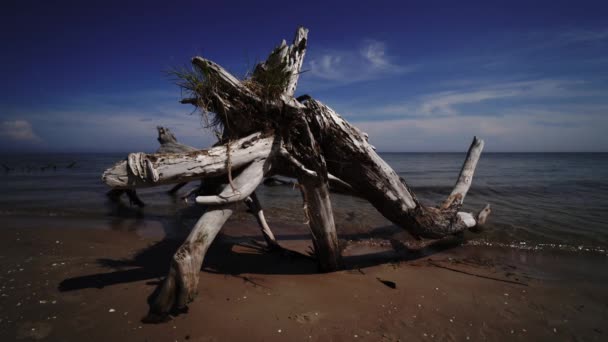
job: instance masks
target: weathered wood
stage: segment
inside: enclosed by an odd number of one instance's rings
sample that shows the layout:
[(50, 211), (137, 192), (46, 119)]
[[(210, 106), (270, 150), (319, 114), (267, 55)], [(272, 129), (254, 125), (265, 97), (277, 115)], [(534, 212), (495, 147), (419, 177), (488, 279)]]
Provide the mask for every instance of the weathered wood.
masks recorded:
[[(248, 197), (244, 199), (244, 203), (248, 206), (249, 211), (256, 219), (269, 249), (272, 250), (281, 249), (281, 248), (277, 241), (266, 220), (261, 204), (253, 191)], [(168, 146), (176, 152), (181, 152), (196, 151), (196, 148), (184, 144), (178, 143), (176, 138), (169, 128), (158, 126), (158, 140), (161, 145), (157, 153), (162, 153), (163, 150), (168, 153)], [(169, 192), (172, 195), (188, 183), (179, 183), (172, 188)], [(195, 192), (201, 192), (202, 181), (200, 186), (185, 194), (185, 199)], [(266, 160), (261, 160), (260, 166), (257, 170), (258, 174), (264, 174), (263, 165)], [(124, 191), (114, 189), (111, 191)], [(247, 192), (249, 191), (241, 189), (241, 191)], [(255, 184), (254, 191), (258, 184)], [(234, 191), (231, 187), (229, 191)], [(200, 203), (203, 204), (212, 204), (210, 203)], [(250, 180), (249, 184), (253, 184)]]
[[(160, 142), (160, 146), (155, 153), (175, 153), (196, 151), (197, 149), (193, 147), (179, 143), (178, 143), (176, 138), (170, 130), (171, 129), (160, 126), (157, 126), (158, 136), (157, 140)], [(145, 203), (138, 197), (136, 191), (133, 189), (122, 189), (114, 188), (106, 194), (113, 201), (119, 201), (122, 194), (126, 194), (129, 199), (131, 204), (134, 204), (140, 207), (144, 207)], [(174, 194), (187, 184), (187, 182), (177, 184), (168, 191), (169, 194)]]
[(188, 303), (194, 299), (197, 293), (200, 270), (207, 250), (224, 224), (233, 213), (233, 206), (227, 205), (210, 208), (198, 221), (186, 240), (179, 248), (173, 257), (167, 277), (162, 282), (150, 304), (149, 320), (161, 320), (169, 314), (185, 308)]
[(198, 149), (194, 147), (183, 144), (178, 142), (176, 138), (169, 128), (158, 126), (157, 128), (158, 134), (158, 139), (160, 146), (155, 153), (176, 153), (197, 151)]
[[(150, 309), (152, 314), (166, 314), (172, 310), (184, 308), (196, 296), (200, 271), (206, 252), (220, 229), (233, 212), (233, 208), (228, 203), (223, 205), (211, 206), (197, 223), (186, 240), (174, 255), (168, 276), (161, 285), (157, 296), (153, 301)], [(250, 196), (257, 186), (251, 186), (252, 180), (252, 174), (257, 174), (263, 166), (263, 160), (259, 160), (252, 163), (235, 177), (233, 183), (237, 191), (246, 197)], [(230, 185), (226, 185), (218, 197), (224, 197), (236, 191)], [(257, 177), (257, 185), (261, 182), (262, 177)]]
[(232, 203), (243, 201), (251, 195), (262, 181), (264, 174), (264, 165), (267, 159), (263, 158), (255, 160), (242, 171), (239, 177), (241, 177), (247, 181), (242, 181), (239, 186), (233, 189), (231, 186), (226, 187), (221, 193), (215, 196), (196, 196), (196, 203), (206, 205), (216, 205)]
[(245, 199), (245, 202), (248, 207), (249, 211), (255, 216), (260, 227), (265, 240), (269, 249), (274, 250), (281, 249), (281, 248), (274, 235), (267, 222), (261, 205), (257, 196), (254, 191), (249, 197)]
[(342, 263), (333, 214), (333, 210), (329, 193), (329, 188), (327, 183), (311, 181), (308, 179), (302, 179), (301, 189), (304, 203), (304, 210), (308, 225), (311, 231), (315, 255), (319, 266), (319, 270), (323, 272), (329, 272), (334, 271), (340, 268)]
[(334, 271), (340, 268), (341, 258), (331, 202), (329, 195), (329, 174), (325, 157), (320, 151), (320, 147), (312, 131), (316, 127), (311, 127), (311, 123), (303, 117), (294, 121), (293, 125), (289, 127), (290, 131), (290, 139), (285, 143), (286, 148), (281, 150), (284, 157), (288, 154), (288, 160), (295, 166), (295, 170), (303, 196), (304, 204), (304, 211), (308, 220), (308, 225), (312, 235), (315, 252), (320, 271), (327, 272)]
[[(331, 192), (353, 196), (359, 197), (359, 196), (352, 187), (351, 185), (331, 174), (328, 174), (328, 179)], [(263, 185), (272, 186), (280, 185), (289, 186), (294, 186), (296, 182), (288, 180), (280, 179), (274, 176), (264, 178)], [(292, 178), (296, 176), (288, 174), (282, 170), (282, 172), (273, 172), (273, 174), (278, 174), (282, 176)]]
[[(201, 150), (183, 153), (157, 154), (134, 153), (130, 154), (128, 159), (120, 162), (104, 172), (102, 179), (109, 186), (115, 188), (130, 188), (155, 186), (163, 184), (179, 183), (186, 182), (210, 176), (216, 176), (228, 173), (226, 166), (228, 158), (227, 147), (223, 145), (206, 150)], [(270, 155), (274, 140), (274, 136), (269, 136), (259, 133), (255, 133), (231, 143), (231, 152), (229, 157), (231, 161), (232, 169), (237, 170), (257, 159), (266, 158)]]
[[(297, 178), (304, 199), (304, 209), (313, 238), (314, 247), (321, 271), (331, 271), (340, 268), (341, 260), (328, 185), (333, 182), (346, 191), (366, 199), (385, 217), (419, 238), (439, 238), (483, 225), (491, 211), (488, 205), (476, 215), (459, 211), (471, 186), (474, 172), (483, 148), (483, 140), (474, 138), (454, 188), (445, 201), (436, 207), (422, 205), (405, 182), (375, 151), (366, 134), (350, 124), (329, 107), (309, 96), (294, 97), (307, 45), (307, 30), (299, 27), (292, 46), (283, 41), (254, 71), (250, 79), (241, 81), (217, 64), (202, 57), (193, 58), (192, 63), (197, 73), (183, 85), (191, 97), (181, 101), (197, 106), (206, 115), (212, 115), (217, 126), (223, 129), (219, 145), (211, 149), (186, 152), (151, 154), (135, 153), (105, 172), (103, 178), (110, 187), (122, 189), (182, 182), (199, 179), (239, 173), (232, 184), (225, 186), (220, 193), (197, 197), (197, 203), (211, 205), (174, 258), (170, 271), (150, 312), (165, 314), (173, 308), (181, 308), (195, 295), (198, 282), (198, 273), (208, 246), (231, 213), (228, 203), (244, 200), (255, 215), (269, 244), (276, 242), (266, 223), (254, 192), (262, 177), (277, 174)], [(161, 137), (167, 146), (166, 152), (174, 152), (180, 149), (175, 137), (168, 131)]]
[[(368, 142), (365, 134), (347, 122), (332, 109), (318, 101), (309, 97), (303, 102), (306, 107), (306, 112), (316, 124), (316, 140), (321, 142), (322, 153), (328, 161), (327, 166), (329, 172), (350, 185), (361, 197), (365, 198), (387, 218), (418, 237), (439, 238), (470, 228), (472, 222), (467, 215), (458, 215), (458, 210), (462, 204), (462, 200), (469, 189), (475, 168), (483, 147), (483, 141), (475, 138), (471, 146), (457, 182), (449, 206), (437, 208), (423, 206), (416, 198), (403, 179), (396, 174), (392, 168), (378, 156), (374, 149)], [(461, 219), (466, 218), (466, 223)]]
[[(294, 95), (303, 63), (307, 45), (308, 28), (299, 27), (296, 32), (292, 45), (287, 46), (285, 39), (277, 48), (276, 47), (265, 61), (257, 65), (251, 79), (255, 81), (259, 84), (270, 84), (270, 86), (275, 87), (274, 92), (289, 99)], [(280, 77), (280, 81), (277, 85), (275, 75), (282, 75), (288, 75), (284, 78)]]
[(441, 205), (441, 209), (447, 209), (454, 205), (462, 205), (469, 189), (472, 183), (473, 176), (484, 145), (484, 141), (475, 137), (469, 149), (461, 170), (457, 181), (450, 195)]

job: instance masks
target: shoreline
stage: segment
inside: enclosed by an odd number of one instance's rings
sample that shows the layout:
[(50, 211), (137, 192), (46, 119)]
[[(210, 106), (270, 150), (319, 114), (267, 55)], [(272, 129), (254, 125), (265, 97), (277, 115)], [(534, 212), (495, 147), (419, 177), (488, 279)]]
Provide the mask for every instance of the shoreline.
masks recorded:
[(200, 275), (199, 296), (189, 306), (189, 312), (162, 324), (142, 324), (141, 320), (147, 312), (146, 300), (166, 271), (173, 251), (180, 244), (178, 239), (164, 239), (162, 223), (144, 220), (125, 220), (113, 223), (107, 220), (2, 217), (1, 221), (0, 283), (0, 340), (106, 340), (110, 339), (216, 341), (250, 338), (257, 340), (353, 340), (386, 341), (435, 339), (444, 340), (513, 340), (604, 340), (608, 332), (604, 327), (608, 321), (608, 258), (604, 256), (551, 251), (529, 251), (496, 247), (470, 246), (444, 247), (422, 253), (400, 250), (395, 244), (390, 252), (385, 245), (350, 240), (344, 251), (346, 270), (325, 274), (317, 274), (315, 261), (305, 256), (311, 243), (302, 227), (288, 227), (299, 234), (279, 240), (283, 246), (299, 253), (267, 253), (255, 241), (263, 243), (255, 223), (246, 221), (230, 221), (211, 248)]

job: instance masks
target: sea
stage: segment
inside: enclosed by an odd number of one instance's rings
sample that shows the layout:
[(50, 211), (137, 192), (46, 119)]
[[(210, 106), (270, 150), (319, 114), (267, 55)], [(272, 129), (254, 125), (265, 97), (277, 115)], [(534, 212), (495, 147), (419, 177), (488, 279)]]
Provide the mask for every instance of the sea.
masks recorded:
[[(492, 213), (482, 232), (465, 236), (469, 245), (492, 245), (531, 250), (557, 249), (571, 252), (608, 254), (608, 153), (483, 153), (462, 210), (475, 213), (487, 203), (492, 205)], [(101, 180), (102, 171), (126, 157), (128, 153), (85, 154), (47, 154), (3, 155), (0, 164), (0, 219), (5, 218), (91, 219), (106, 220), (116, 226), (123, 220), (156, 220), (168, 222), (186, 218), (178, 229), (189, 229), (203, 209), (179, 196), (167, 195), (170, 185), (138, 190), (139, 197), (147, 204), (144, 208), (133, 207), (125, 197), (120, 203), (111, 202), (106, 195), (108, 188)], [(465, 153), (381, 153), (382, 156), (408, 184), (422, 202), (429, 205), (438, 204), (450, 193), (465, 157)], [(365, 200), (344, 195), (334, 194), (332, 200), (338, 234), (362, 233), (393, 229), (400, 229), (384, 218)], [(260, 185), (257, 192), (269, 222), (279, 236), (284, 225), (304, 223), (300, 191), (289, 185), (275, 186)], [(253, 220), (243, 207), (233, 220)], [(194, 182), (179, 191), (183, 194), (198, 184)]]

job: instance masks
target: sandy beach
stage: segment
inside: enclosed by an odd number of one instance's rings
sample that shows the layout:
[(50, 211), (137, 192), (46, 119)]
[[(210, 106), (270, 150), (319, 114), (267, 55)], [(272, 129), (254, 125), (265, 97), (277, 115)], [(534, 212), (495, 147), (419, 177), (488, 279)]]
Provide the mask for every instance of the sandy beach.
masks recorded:
[(608, 43), (608, 1), (507, 1), (376, 1), (360, 6), (338, 1), (213, 1), (161, 2), (2, 1), (0, 110), (0, 341), (118, 342), (263, 341), (608, 341)]
[(315, 261), (304, 255), (310, 246), (305, 227), (287, 227), (292, 234), (278, 235), (282, 245), (297, 253), (270, 253), (265, 251), (255, 225), (245, 220), (231, 220), (210, 250), (202, 271), (198, 297), (189, 306), (189, 311), (161, 324), (142, 324), (148, 308), (146, 300), (167, 270), (170, 258), (180, 239), (165, 239), (161, 225), (153, 221), (124, 221), (119, 225), (101, 220), (5, 217), (1, 219), (0, 286), (0, 340), (91, 341), (125, 340), (140, 341), (226, 341), (235, 340), (272, 341), (336, 341), (355, 340), (378, 341), (430, 340), (449, 341), (478, 340), (528, 340), (601, 341), (606, 339), (608, 316), (608, 270), (606, 256), (551, 252), (536, 252), (499, 248), (448, 245), (416, 252), (400, 249), (393, 240), (388, 246), (381, 236), (365, 241), (343, 241), (346, 269), (335, 273), (317, 274)]

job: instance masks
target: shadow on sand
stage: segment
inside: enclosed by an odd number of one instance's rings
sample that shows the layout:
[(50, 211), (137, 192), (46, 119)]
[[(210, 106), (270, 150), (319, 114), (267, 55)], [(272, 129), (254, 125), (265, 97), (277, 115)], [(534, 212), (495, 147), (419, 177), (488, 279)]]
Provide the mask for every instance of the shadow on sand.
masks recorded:
[[(156, 285), (166, 276), (173, 255), (184, 240), (188, 232), (183, 227), (192, 226), (192, 221), (200, 215), (202, 209), (191, 206), (177, 209), (171, 218), (159, 217), (146, 219), (159, 219), (166, 234), (164, 239), (136, 253), (132, 259), (98, 259), (99, 264), (114, 271), (64, 279), (59, 285), (59, 291), (73, 291), (88, 288), (100, 288), (113, 285), (148, 280), (150, 285)], [(318, 272), (316, 260), (309, 255), (291, 250), (271, 251), (266, 249), (261, 236), (254, 238), (250, 236), (245, 237), (233, 236), (220, 233), (210, 248), (204, 260), (203, 271), (234, 276), (248, 280), (241, 274), (313, 274)], [(410, 249), (394, 236), (403, 230), (394, 226), (386, 226), (373, 229), (369, 232), (356, 234), (339, 234), (340, 240), (364, 245), (371, 239), (390, 241), (391, 246), (380, 250), (370, 248), (372, 252), (355, 255), (345, 255), (343, 261), (345, 270), (353, 270), (393, 262), (415, 260), (460, 245), (462, 241), (461, 236), (438, 241), (419, 249)], [(119, 203), (108, 203), (112, 220), (112, 229), (133, 231), (137, 224), (122, 225), (121, 221), (134, 219), (138, 221), (144, 218), (143, 211), (139, 208), (127, 207)], [(296, 242), (300, 245), (307, 245), (311, 238), (309, 234), (286, 234), (277, 236), (278, 241), (287, 244)]]

